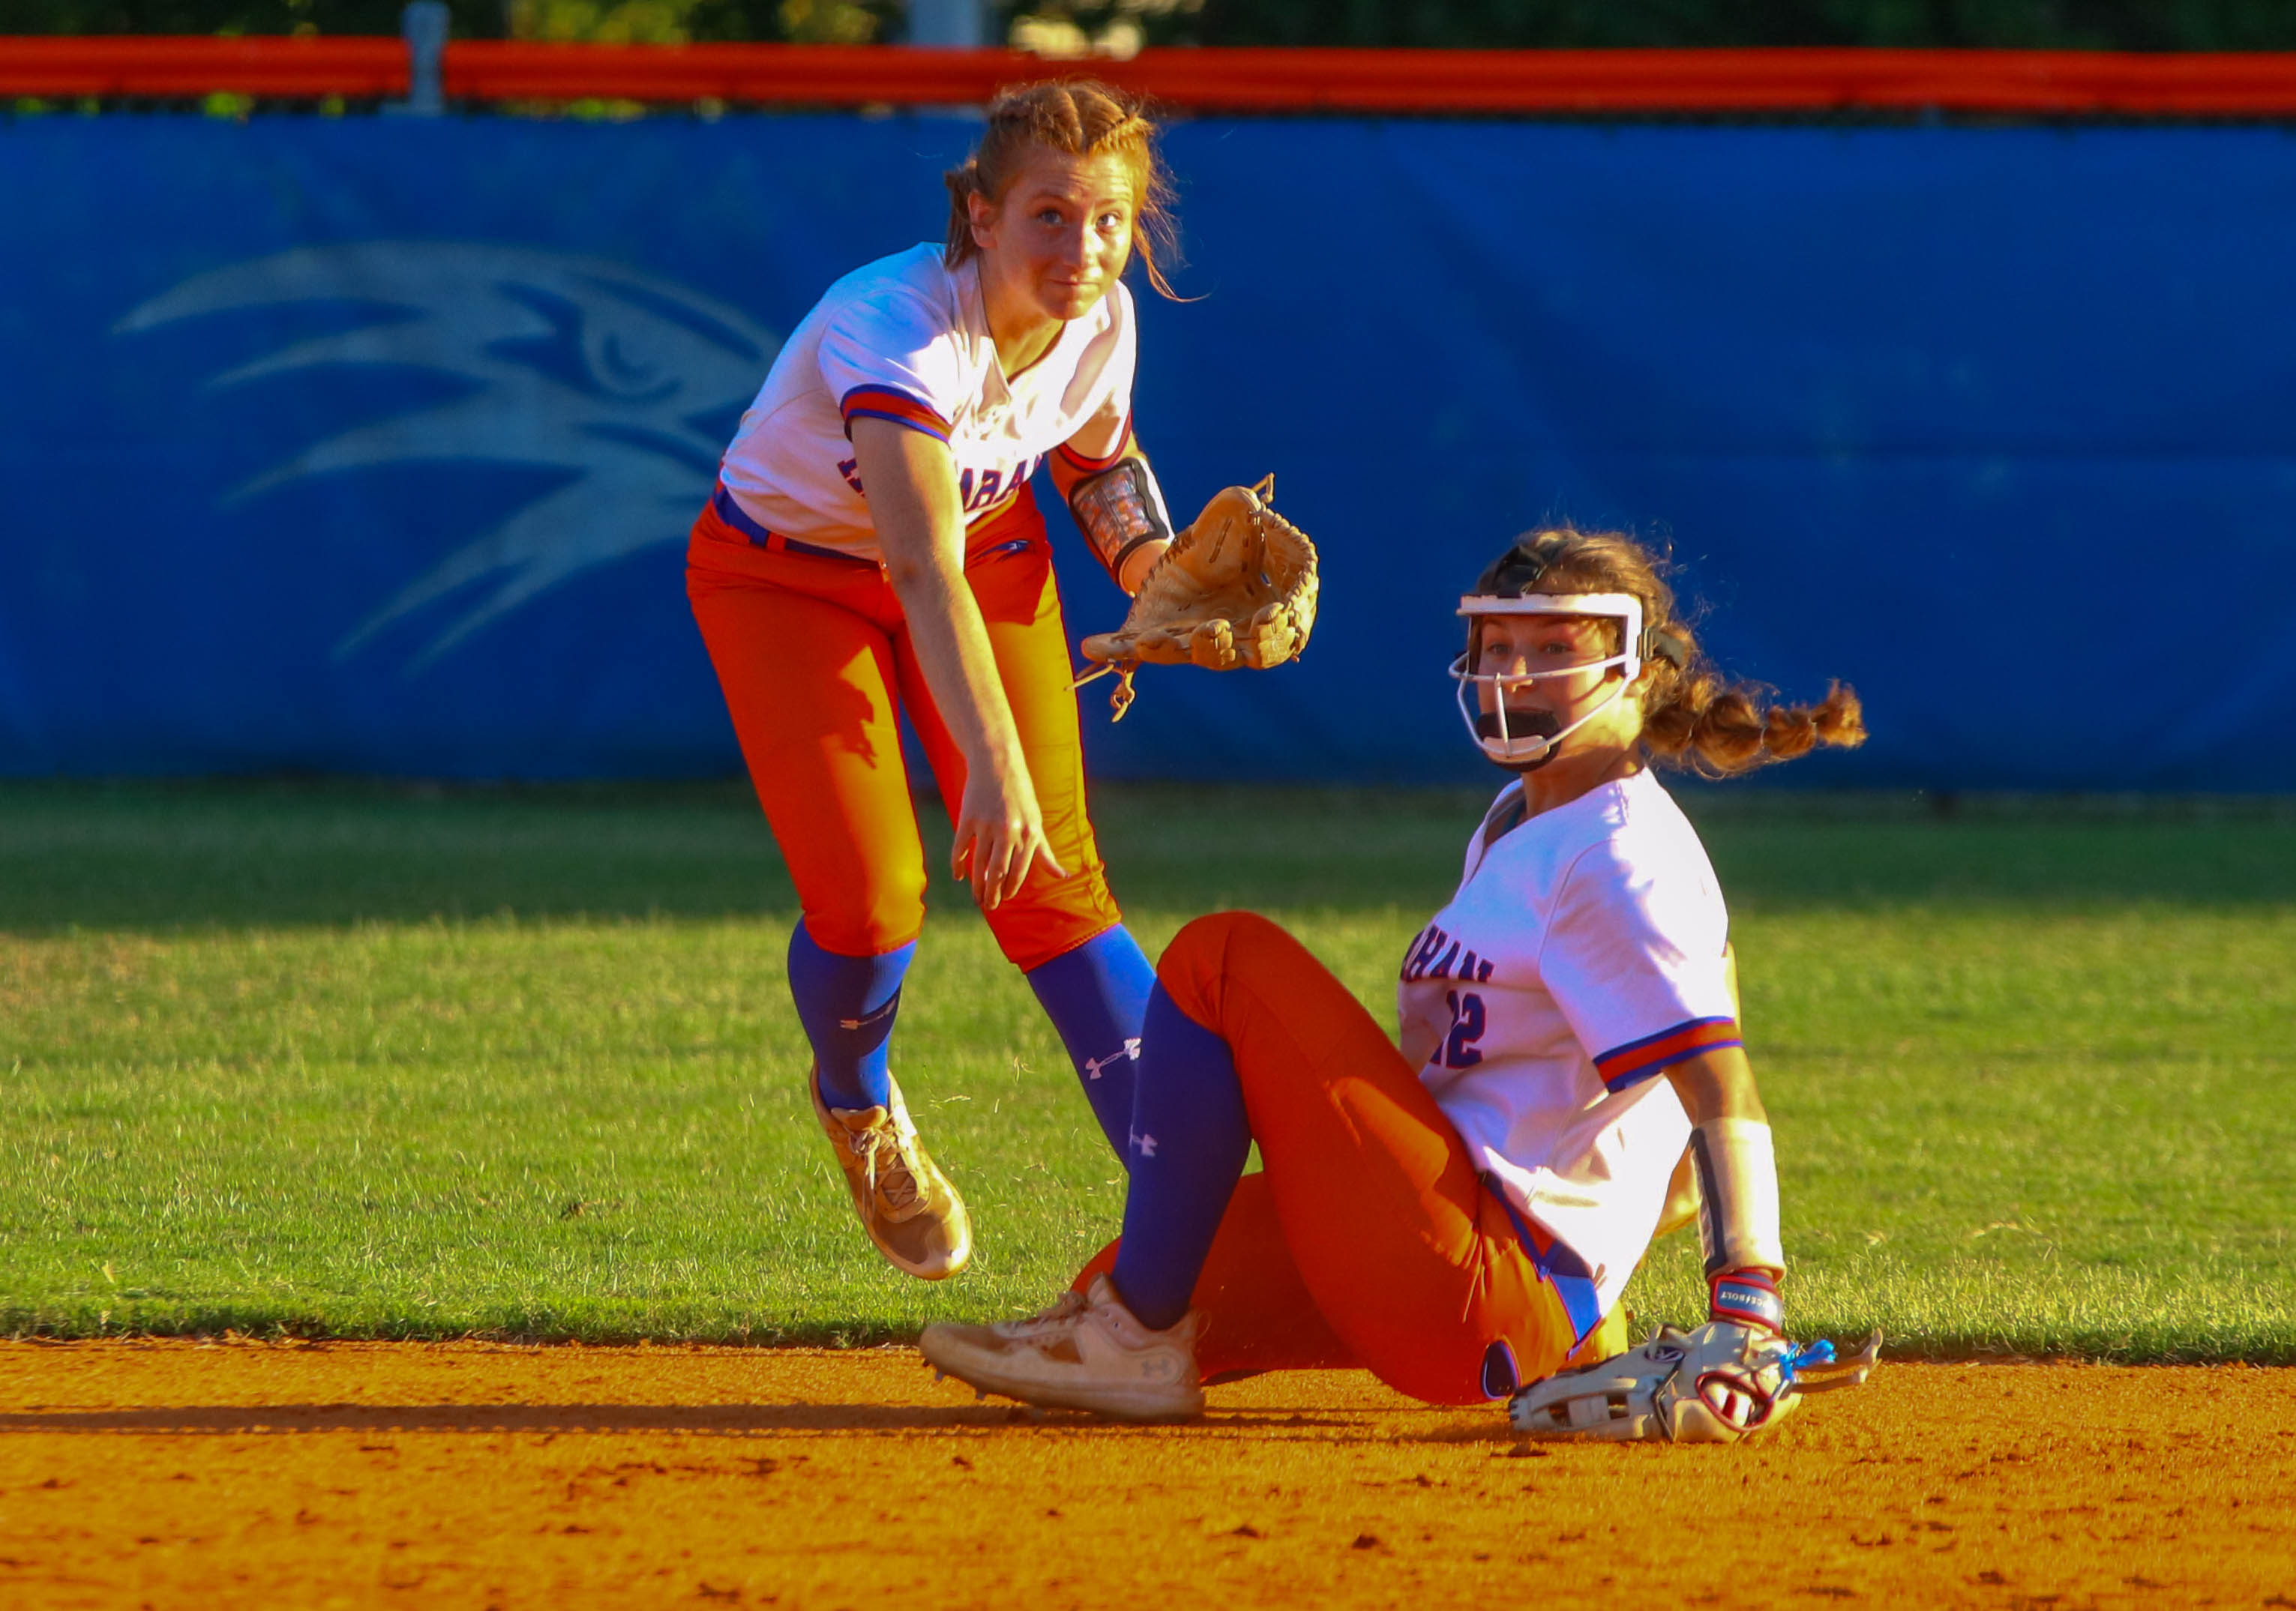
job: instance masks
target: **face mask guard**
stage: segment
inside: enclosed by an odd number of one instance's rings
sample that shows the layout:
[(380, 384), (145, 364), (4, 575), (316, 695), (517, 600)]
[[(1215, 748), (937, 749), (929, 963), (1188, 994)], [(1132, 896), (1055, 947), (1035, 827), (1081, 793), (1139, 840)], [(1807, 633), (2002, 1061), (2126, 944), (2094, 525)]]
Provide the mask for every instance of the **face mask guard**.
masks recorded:
[[(1464, 595), (1457, 613), (1471, 621), (1491, 616), (1566, 616), (1615, 619), (1620, 623), (1621, 652), (1603, 659), (1555, 669), (1516, 674), (1477, 673), (1472, 666), (1472, 649), (1463, 652), (1449, 667), (1456, 686), (1456, 702), (1472, 737), (1488, 758), (1505, 767), (1531, 770), (1554, 758), (1564, 739), (1620, 700), (1634, 682), (1653, 646), (1646, 641), (1642, 601), (1629, 593), (1529, 593), (1517, 596)], [(1616, 666), (1621, 676), (1610, 695), (1576, 720), (1550, 732), (1513, 732), (1505, 697), (1507, 689)], [(1484, 713), (1479, 694), (1488, 684), (1493, 709)], [(1496, 732), (1486, 732), (1481, 718), (1488, 716)]]

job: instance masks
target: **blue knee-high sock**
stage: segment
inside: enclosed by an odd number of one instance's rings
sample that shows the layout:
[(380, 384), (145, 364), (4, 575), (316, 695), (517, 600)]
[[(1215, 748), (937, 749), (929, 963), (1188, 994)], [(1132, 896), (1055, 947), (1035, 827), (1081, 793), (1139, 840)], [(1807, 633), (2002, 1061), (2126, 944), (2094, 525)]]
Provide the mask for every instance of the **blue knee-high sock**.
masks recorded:
[(1134, 1106), (1134, 1080), (1144, 1015), (1156, 975), (1132, 936), (1120, 924), (1025, 974), (1072, 1060), (1095, 1116), (1119, 1160), (1127, 1158), (1126, 1138)]
[(1121, 1244), (1111, 1275), (1122, 1300), (1145, 1326), (1160, 1330), (1182, 1320), (1249, 1151), (1251, 1135), (1233, 1057), (1226, 1043), (1179, 1011), (1160, 985), (1150, 996), (1144, 1026), (1131, 1130), (1131, 1166)]
[(902, 980), (916, 949), (914, 941), (891, 953), (870, 957), (848, 957), (827, 952), (812, 941), (801, 921), (793, 933), (788, 957), (788, 980), (800, 1021), (816, 1055), (823, 1101), (832, 1108), (858, 1109), (890, 1102), (889, 1042), (898, 1007)]

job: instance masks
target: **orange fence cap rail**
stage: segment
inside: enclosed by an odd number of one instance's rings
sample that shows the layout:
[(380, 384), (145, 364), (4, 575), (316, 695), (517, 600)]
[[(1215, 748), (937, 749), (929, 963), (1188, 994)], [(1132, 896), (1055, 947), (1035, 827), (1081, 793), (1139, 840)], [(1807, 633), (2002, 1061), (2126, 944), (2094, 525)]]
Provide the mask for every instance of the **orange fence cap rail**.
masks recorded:
[[(801, 105), (925, 105), (980, 103), (1001, 84), (1033, 78), (1096, 75), (1178, 109), (1241, 112), (1359, 112), (1559, 115), (1937, 109), (2005, 114), (2243, 117), (2296, 117), (2296, 53), (2210, 54), (1792, 49), (1691, 51), (1376, 51), (1326, 49), (1159, 49), (1128, 59), (1052, 60), (1007, 51), (737, 44), (659, 46), (469, 40), (447, 45), (443, 67), (447, 96), (463, 102), (614, 100)], [(0, 37), (0, 97), (176, 97), (220, 91), (292, 98), (403, 96), (410, 82), (406, 46), (395, 37)]]
[(267, 97), (315, 98), (338, 94), (354, 98), (404, 95), (409, 84), (409, 58), (404, 43), (389, 37), (234, 37), (146, 36), (139, 37), (0, 37), (0, 95), (44, 98), (116, 97), (176, 98), (225, 91)]

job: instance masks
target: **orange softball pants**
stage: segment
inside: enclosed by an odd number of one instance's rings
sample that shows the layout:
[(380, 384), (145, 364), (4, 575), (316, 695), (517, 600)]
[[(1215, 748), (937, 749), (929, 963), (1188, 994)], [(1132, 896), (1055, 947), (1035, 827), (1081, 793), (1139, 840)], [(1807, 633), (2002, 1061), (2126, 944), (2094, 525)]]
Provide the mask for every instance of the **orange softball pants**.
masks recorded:
[[(1604, 1358), (1626, 1346), (1624, 1316), (1616, 1310), (1581, 1343), (1561, 1296), (1525, 1247), (1505, 1203), (1481, 1179), (1465, 1145), (1387, 1034), (1349, 990), (1286, 931), (1255, 913), (1228, 912), (1197, 920), (1182, 929), (1161, 956), (1158, 978), (1177, 1008), (1228, 1044), (1263, 1169), (1239, 1181), (1192, 1297), (1201, 1317), (1197, 1362), (1208, 1381), (1274, 1370), (1363, 1366), (1398, 1390), (1433, 1403), (1477, 1403), (1492, 1396), (1485, 1368), (1496, 1345), (1504, 1345), (1515, 1378), (1529, 1383), (1576, 1361)], [(1077, 1277), (1079, 1289), (1115, 1261), (1112, 1243)]]
[[(876, 565), (758, 545), (706, 505), (691, 535), (687, 575), (690, 602), (723, 689), (753, 786), (793, 877), (810, 938), (826, 952), (854, 957), (882, 955), (914, 940), (924, 922), (927, 873), (896, 714), (906, 708), (946, 803), (961, 799), (967, 770), (926, 688), (898, 600)], [(1004, 955), (1025, 971), (1065, 953), (1120, 921), (1086, 811), (1082, 748), (1069, 651), (1042, 515), (1025, 486), (1019, 498), (969, 533), (965, 577), (983, 616), (994, 658), (1013, 715), (1052, 849), (1066, 873), (1055, 878), (1039, 863), (1017, 895), (985, 915)]]

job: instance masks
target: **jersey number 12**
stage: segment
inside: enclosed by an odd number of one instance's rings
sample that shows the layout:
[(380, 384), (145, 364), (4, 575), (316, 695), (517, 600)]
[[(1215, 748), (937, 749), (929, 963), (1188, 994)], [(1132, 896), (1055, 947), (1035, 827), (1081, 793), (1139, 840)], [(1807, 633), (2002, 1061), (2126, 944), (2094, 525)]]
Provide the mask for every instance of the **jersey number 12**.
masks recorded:
[(1442, 1048), (1441, 1061), (1445, 1067), (1462, 1070), (1481, 1062), (1482, 1055), (1473, 1043), (1482, 1036), (1486, 1026), (1486, 1009), (1479, 994), (1447, 991), (1445, 998), (1452, 1014), (1452, 1024)]

